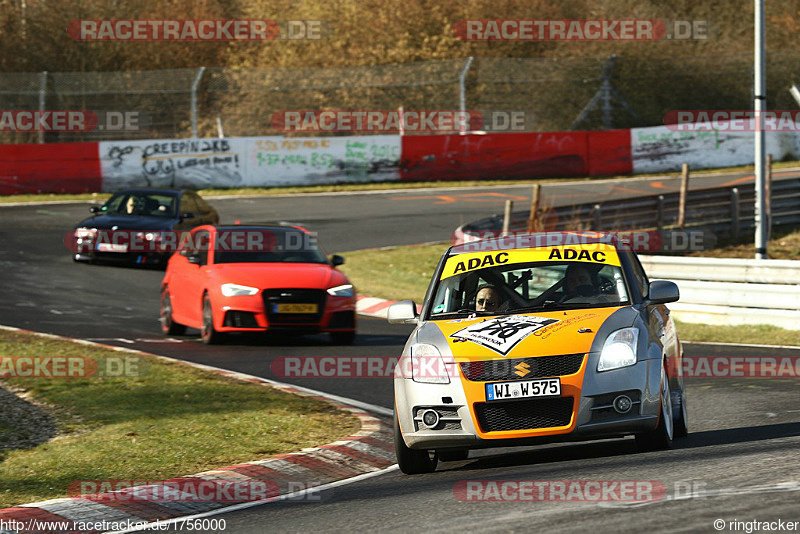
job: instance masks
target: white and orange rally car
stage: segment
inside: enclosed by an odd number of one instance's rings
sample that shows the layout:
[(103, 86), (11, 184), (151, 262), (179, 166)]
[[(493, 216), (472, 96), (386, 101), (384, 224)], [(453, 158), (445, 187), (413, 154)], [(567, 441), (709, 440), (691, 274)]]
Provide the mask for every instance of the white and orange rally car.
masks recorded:
[(673, 438), (686, 436), (688, 429), (685, 386), (681, 371), (682, 348), (666, 305), (680, 297), (676, 284), (662, 280), (649, 281), (631, 247), (614, 234), (563, 232), (495, 238), (452, 247), (441, 257), (419, 314), (413, 301), (401, 301), (388, 308), (389, 323), (416, 323), (395, 372), (395, 447), (399, 468), (406, 474), (433, 472), (440, 461), (467, 459), (469, 449), (533, 444), (635, 435), (640, 449), (648, 450), (671, 447)]

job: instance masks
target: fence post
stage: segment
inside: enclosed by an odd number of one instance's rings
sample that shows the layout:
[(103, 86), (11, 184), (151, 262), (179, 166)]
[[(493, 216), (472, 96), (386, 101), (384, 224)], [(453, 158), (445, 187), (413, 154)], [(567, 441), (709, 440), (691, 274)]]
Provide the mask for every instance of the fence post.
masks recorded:
[(527, 228), (528, 233), (539, 231), (538, 216), (540, 200), (540, 194), (541, 184), (534, 184), (533, 189), (530, 207), (530, 211)]
[(505, 236), (508, 235), (510, 227), (510, 222), (513, 205), (513, 201), (509, 200), (506, 200), (504, 213), (503, 226), (501, 236)]
[[(470, 68), (473, 58), (472, 56), (468, 57), (464, 66), (459, 74), (459, 109), (463, 118), (466, 109), (466, 77)], [(460, 129), (460, 134), (462, 135), (466, 133), (465, 124), (462, 122)]]
[(733, 240), (738, 240), (739, 234), (739, 217), (740, 211), (739, 192), (738, 188), (731, 188), (731, 236)]
[[(44, 115), (46, 100), (46, 94), (47, 78), (48, 72), (44, 70), (41, 74), (40, 82), (39, 95), (39, 111)], [(43, 129), (38, 132), (38, 143), (41, 144), (45, 143), (45, 133)]]
[(198, 138), (198, 121), (197, 98), (197, 91), (205, 69), (205, 67), (200, 67), (194, 80), (191, 87), (191, 112), (192, 134), (192, 138)]
[(664, 195), (660, 195), (657, 197), (656, 210), (656, 226), (658, 231), (661, 232), (663, 228), (664, 206)]
[(689, 167), (687, 163), (683, 163), (682, 168), (680, 194), (678, 212), (678, 219), (677, 224), (682, 231), (685, 226), (685, 213), (686, 199), (688, 190), (689, 174)]

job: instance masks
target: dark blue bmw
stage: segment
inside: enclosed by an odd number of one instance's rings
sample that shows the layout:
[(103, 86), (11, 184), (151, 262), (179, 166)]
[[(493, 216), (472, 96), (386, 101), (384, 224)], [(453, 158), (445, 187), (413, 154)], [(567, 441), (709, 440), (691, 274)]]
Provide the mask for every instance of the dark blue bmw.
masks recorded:
[(87, 261), (102, 260), (145, 264), (164, 263), (175, 249), (179, 234), (200, 225), (219, 223), (218, 212), (203, 200), (195, 191), (183, 189), (168, 189), (140, 188), (127, 190), (116, 193), (102, 206), (93, 206), (89, 209), (94, 215), (74, 226), (72, 247), (74, 261)]

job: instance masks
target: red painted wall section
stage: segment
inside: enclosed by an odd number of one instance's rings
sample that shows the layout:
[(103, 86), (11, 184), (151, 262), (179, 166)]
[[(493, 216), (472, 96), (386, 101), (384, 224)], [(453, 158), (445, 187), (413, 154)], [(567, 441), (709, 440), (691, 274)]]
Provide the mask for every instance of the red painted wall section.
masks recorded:
[(593, 175), (598, 176), (630, 173), (632, 169), (630, 153), (630, 134), (627, 129), (601, 132), (557, 132), (413, 136), (404, 136), (402, 140), (400, 173), (403, 180), (425, 180), (560, 177)]
[(87, 143), (61, 143), (0, 145), (0, 194), (5, 195), (28, 193), (69, 193), (96, 192), (101, 190), (102, 178), (97, 142)]
[(623, 130), (593, 131), (587, 133), (589, 172), (589, 176), (611, 176), (632, 174), (633, 166), (631, 154), (631, 130), (625, 129)]

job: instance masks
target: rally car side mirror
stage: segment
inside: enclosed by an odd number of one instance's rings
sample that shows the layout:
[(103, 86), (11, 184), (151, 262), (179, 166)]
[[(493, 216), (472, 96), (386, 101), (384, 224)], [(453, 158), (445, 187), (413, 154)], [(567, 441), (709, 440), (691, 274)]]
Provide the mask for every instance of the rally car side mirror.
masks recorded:
[(401, 324), (418, 323), (418, 317), (416, 305), (413, 300), (403, 300), (392, 305), (388, 308), (387, 315), (387, 319), (390, 324)]
[(665, 280), (655, 280), (650, 282), (648, 290), (648, 304), (663, 304), (679, 300), (679, 287), (673, 282)]

